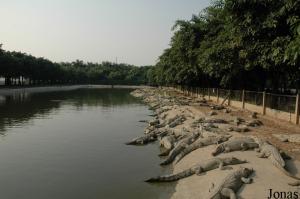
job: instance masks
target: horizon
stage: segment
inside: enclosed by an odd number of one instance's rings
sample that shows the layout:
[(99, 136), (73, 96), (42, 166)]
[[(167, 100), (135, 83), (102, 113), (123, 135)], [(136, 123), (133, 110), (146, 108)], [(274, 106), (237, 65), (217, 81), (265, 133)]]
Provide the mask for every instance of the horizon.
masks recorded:
[(111, 1), (105, 0), (100, 1), (92, 0), (85, 1), (57, 0), (46, 0), (42, 1), (34, 0), (24, 2), (17, 0), (2, 2), (0, 10), (0, 20), (3, 27), (0, 31), (3, 48), (8, 51), (18, 51), (32, 55), (36, 57), (43, 57), (57, 63), (64, 62), (71, 62), (77, 60), (81, 60), (85, 62), (101, 63), (106, 61), (114, 63), (124, 63), (137, 66), (141, 66), (154, 65), (164, 49), (168, 48), (172, 33), (171, 28), (177, 19), (189, 20), (193, 14), (197, 14), (210, 4), (210, 0), (200, 1), (192, 0), (187, 4), (178, 0), (168, 0), (163, 2), (156, 0), (151, 2), (144, 0), (130, 0), (121, 3), (115, 0)]

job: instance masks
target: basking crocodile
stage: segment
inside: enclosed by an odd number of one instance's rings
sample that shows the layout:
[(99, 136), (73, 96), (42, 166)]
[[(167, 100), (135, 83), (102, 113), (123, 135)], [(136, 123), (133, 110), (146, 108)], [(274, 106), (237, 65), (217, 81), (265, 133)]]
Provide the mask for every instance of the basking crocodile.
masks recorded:
[(160, 109), (159, 109), (155, 112), (159, 115), (161, 115), (161, 114), (170, 110), (172, 109), (168, 108), (162, 108)]
[(148, 143), (150, 143), (156, 141), (159, 136), (164, 136), (169, 133), (168, 132), (166, 129), (158, 129), (151, 131), (151, 132), (144, 135), (136, 138), (131, 141), (126, 143), (126, 145), (144, 145)]
[(213, 156), (215, 156), (223, 152), (225, 153), (233, 151), (237, 151), (242, 150), (244, 151), (250, 149), (258, 148), (259, 146), (252, 138), (248, 137), (239, 137), (241, 138), (237, 138), (229, 140), (223, 143), (218, 145), (214, 151), (212, 153)]
[(176, 181), (180, 179), (188, 177), (195, 174), (200, 175), (205, 172), (216, 169), (218, 168), (222, 170), (226, 168), (226, 166), (231, 165), (233, 165), (246, 163), (248, 162), (244, 160), (240, 160), (234, 157), (228, 157), (224, 158), (215, 158), (207, 160), (201, 163), (195, 165), (188, 169), (183, 171), (176, 174), (160, 176), (148, 179), (146, 182), (167, 182)]
[(252, 127), (257, 127), (263, 125), (263, 123), (259, 120), (256, 119), (246, 122), (247, 124), (245, 125)]
[(218, 144), (226, 141), (232, 136), (208, 136), (210, 137), (200, 138), (199, 138), (193, 143), (181, 151), (176, 157), (174, 161), (174, 164), (178, 163), (182, 158), (193, 151), (202, 147), (209, 146), (207, 145)]
[(150, 121), (149, 122), (149, 126), (154, 126), (160, 124), (160, 123), (159, 119), (155, 119)]
[[(259, 139), (258, 141), (259, 145), (259, 149), (255, 150), (261, 153), (257, 156), (261, 158), (266, 158), (270, 159), (273, 165), (286, 175), (290, 177), (295, 179), (300, 180), (300, 178), (289, 173), (285, 168), (286, 165), (281, 153), (278, 149), (267, 141)], [(293, 185), (293, 183), (290, 183), (290, 185)]]
[(179, 153), (189, 145), (195, 141), (200, 135), (198, 132), (197, 133), (193, 133), (190, 135), (180, 140), (172, 150), (165, 161), (164, 161), (159, 165), (167, 165), (171, 163)]
[(168, 126), (171, 128), (173, 128), (183, 123), (186, 119), (186, 117), (182, 115), (180, 116), (173, 121), (172, 122), (168, 122)]
[(180, 117), (179, 115), (175, 115), (175, 116), (167, 120), (168, 125), (169, 124), (173, 122)]
[(229, 122), (225, 120), (224, 119), (216, 118), (201, 118), (199, 121), (199, 123), (215, 123), (226, 124)]
[(241, 168), (229, 174), (219, 185), (210, 195), (208, 198), (211, 199), (215, 199), (226, 198), (235, 199), (237, 198), (236, 194), (243, 184), (250, 184), (252, 181), (252, 179), (248, 177), (253, 173), (253, 169), (243, 168)]
[(239, 132), (239, 133), (246, 132), (250, 131), (249, 127), (248, 129), (247, 126), (241, 126), (235, 127), (237, 126), (231, 126), (233, 127), (229, 127), (228, 130), (228, 131), (232, 131)]
[(139, 120), (139, 122), (144, 123), (148, 123), (148, 121), (146, 120)]
[(166, 149), (171, 149), (173, 148), (176, 141), (176, 138), (178, 138), (174, 135), (170, 135), (163, 137), (160, 141), (160, 146), (165, 148)]

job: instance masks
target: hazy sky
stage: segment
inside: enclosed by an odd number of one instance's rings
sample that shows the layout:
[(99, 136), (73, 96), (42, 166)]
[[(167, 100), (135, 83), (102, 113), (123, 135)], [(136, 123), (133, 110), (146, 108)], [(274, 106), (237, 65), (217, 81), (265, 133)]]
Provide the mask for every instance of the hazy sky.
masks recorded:
[(192, 14), (196, 14), (201, 10), (209, 5), (210, 0), (0, 0), (0, 43), (4, 44), (3, 48), (7, 50), (15, 50), (29, 53), (35, 56), (41, 56), (57, 62), (64, 61), (72, 61), (78, 59), (95, 62), (110, 61), (115, 61), (117, 56), (119, 62), (140, 65), (145, 65), (154, 64), (163, 50), (168, 47), (171, 35), (171, 28), (177, 19), (190, 19)]

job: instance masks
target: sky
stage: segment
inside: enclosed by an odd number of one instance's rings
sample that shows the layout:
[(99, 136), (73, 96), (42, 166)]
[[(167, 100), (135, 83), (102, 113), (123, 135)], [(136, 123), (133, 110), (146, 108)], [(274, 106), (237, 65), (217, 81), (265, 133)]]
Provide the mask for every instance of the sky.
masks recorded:
[(14, 51), (21, 51), (39, 57), (44, 57), (56, 62), (73, 61), (77, 59), (85, 61), (94, 62), (110, 61), (115, 62), (117, 57), (118, 63), (125, 63), (137, 65), (152, 65), (156, 63), (159, 56), (168, 47), (172, 33), (171, 29), (177, 19), (182, 19), (189, 20), (193, 14), (197, 14), (204, 8), (210, 4), (210, 0), (0, 0), (0, 42), (5, 50)]

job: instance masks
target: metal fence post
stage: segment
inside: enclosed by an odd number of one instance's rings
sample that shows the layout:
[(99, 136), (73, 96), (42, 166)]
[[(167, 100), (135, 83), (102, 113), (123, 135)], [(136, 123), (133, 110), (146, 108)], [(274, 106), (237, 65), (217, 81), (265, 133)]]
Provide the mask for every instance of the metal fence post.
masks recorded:
[(299, 117), (300, 109), (299, 111), (300, 107), (300, 97), (299, 92), (296, 97), (296, 105), (295, 108), (296, 106), (295, 110), (296, 122), (296, 124), (299, 124)]
[(262, 103), (263, 107), (262, 105), (263, 109), (262, 114), (265, 115), (266, 113), (266, 93), (264, 90), (263, 95), (263, 103), (262, 101), (263, 105)]
[(242, 93), (242, 109), (246, 108), (245, 107), (245, 91), (243, 88)]
[(229, 90), (228, 99), (228, 106), (232, 105), (231, 104), (231, 90)]

